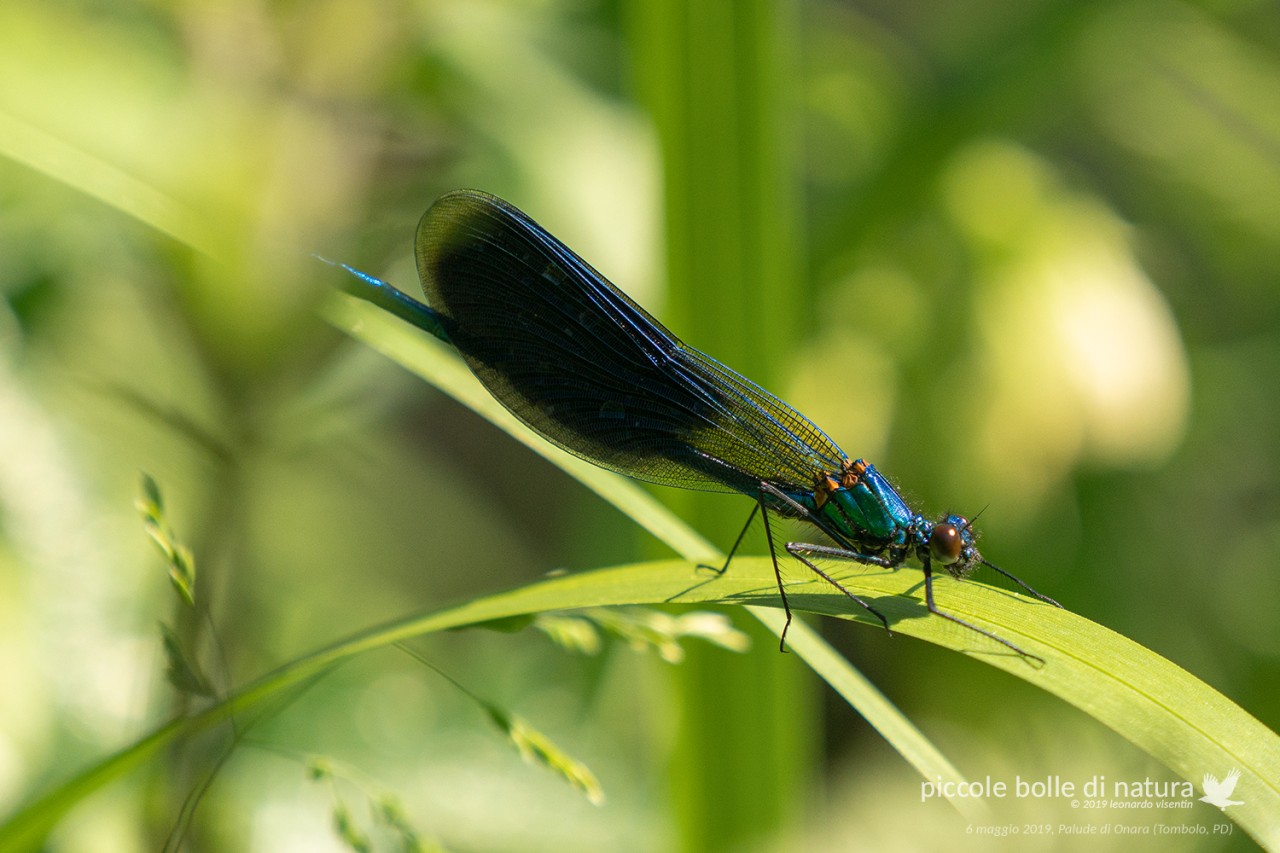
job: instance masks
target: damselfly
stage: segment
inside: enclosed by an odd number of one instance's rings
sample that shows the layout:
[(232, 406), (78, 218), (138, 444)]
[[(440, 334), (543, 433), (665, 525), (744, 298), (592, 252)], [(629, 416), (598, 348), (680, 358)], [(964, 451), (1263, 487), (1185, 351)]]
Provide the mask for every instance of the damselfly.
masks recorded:
[(756, 505), (720, 572), (724, 572), (758, 511), (762, 516), (788, 626), (792, 617), (769, 522), (771, 514), (811, 523), (834, 544), (787, 542), (785, 551), (890, 627), (882, 614), (817, 564), (816, 559), (838, 559), (894, 570), (913, 556), (923, 569), (927, 610), (991, 639), (1028, 658), (1043, 662), (1013, 643), (935, 606), (933, 574), (937, 567), (960, 579), (983, 564), (1046, 603), (1061, 606), (981, 556), (970, 520), (950, 513), (932, 521), (912, 510), (889, 480), (867, 461), (849, 458), (819, 427), (773, 395), (709, 356), (686, 345), (596, 270), (520, 210), (495, 196), (469, 189), (444, 194), (424, 215), (417, 229), (415, 258), (429, 307), (375, 277), (342, 265), (356, 276), (347, 289), (453, 345), (486, 388), (521, 421), (559, 447), (594, 464), (640, 480), (689, 489), (735, 492), (751, 497)]

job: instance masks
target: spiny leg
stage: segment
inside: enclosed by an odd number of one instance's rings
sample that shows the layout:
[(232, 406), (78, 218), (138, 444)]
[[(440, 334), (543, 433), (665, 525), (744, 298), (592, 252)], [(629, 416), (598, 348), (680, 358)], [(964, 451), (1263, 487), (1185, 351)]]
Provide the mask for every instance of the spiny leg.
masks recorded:
[(724, 574), (752, 523), (757, 512), (761, 514), (778, 587), (785, 613), (785, 623), (781, 634), (779, 649), (785, 654), (785, 637), (792, 620), (792, 614), (782, 581), (779, 568), (767, 510), (764, 500), (764, 490), (773, 488), (768, 484), (761, 482), (761, 490), (752, 511), (730, 550), (723, 565), (719, 568), (705, 564), (699, 564), (699, 568), (706, 568), (720, 575)]
[(776, 550), (772, 536), (767, 507), (765, 506), (763, 489), (767, 484), (761, 482), (762, 491), (758, 497), (757, 507), (761, 512), (779, 594), (784, 608), (785, 616), (784, 626), (780, 636), (779, 651), (785, 653), (785, 641), (792, 619), (792, 613), (781, 576), (776, 554)]
[[(881, 557), (863, 554), (846, 548), (800, 543), (786, 543), (787, 552), (801, 562), (813, 572), (834, 586), (849, 598), (880, 619), (886, 630), (892, 635), (887, 619), (866, 601), (855, 595), (809, 560), (803, 557), (800, 552), (816, 555), (829, 556), (841, 559), (852, 559), (859, 562), (884, 568), (893, 568), (893, 564)], [(822, 518), (770, 483), (763, 481), (759, 484), (762, 492), (767, 492), (785, 505), (798, 517), (810, 521), (830, 535), (838, 539), (837, 535), (825, 525)], [(786, 607), (786, 599), (775, 555), (774, 560), (775, 573), (778, 578), (779, 589)], [(788, 608), (788, 627), (790, 623), (790, 612)], [(771, 554), (773, 553), (772, 539), (770, 540)]]
[(1043, 658), (1026, 651), (1010, 641), (958, 617), (939, 610), (936, 605), (933, 592), (933, 578), (931, 570), (931, 562), (928, 556), (924, 556), (922, 561), (927, 609), (933, 614), (965, 627), (991, 639), (1009, 648), (1021, 656), (1037, 661), (1043, 666), (1045, 662)]
[[(737, 537), (727, 556), (723, 565), (718, 568), (705, 564), (699, 564), (697, 568), (706, 568), (718, 575), (722, 575), (726, 572), (729, 565), (751, 525), (757, 512), (761, 510), (762, 505), (757, 501), (750, 515)], [(766, 531), (768, 527), (766, 518)], [(772, 542), (770, 546), (772, 550)]]
[(821, 520), (806, 507), (784, 492), (766, 481), (761, 481), (759, 485), (761, 496), (766, 493), (783, 503), (796, 517), (812, 521), (821, 527)]
[(787, 552), (801, 562), (817, 575), (835, 587), (849, 598), (879, 619), (892, 637), (892, 633), (887, 618), (866, 601), (846, 588), (833, 577), (820, 569), (815, 563), (805, 558), (802, 554), (816, 555), (855, 561), (885, 568), (893, 568), (887, 559), (873, 555), (867, 555), (841, 548), (796, 542), (786, 544)]
[(887, 558), (881, 556), (863, 553), (843, 547), (804, 543), (790, 543), (809, 555), (844, 560), (851, 560), (865, 565), (892, 570), (897, 565)]

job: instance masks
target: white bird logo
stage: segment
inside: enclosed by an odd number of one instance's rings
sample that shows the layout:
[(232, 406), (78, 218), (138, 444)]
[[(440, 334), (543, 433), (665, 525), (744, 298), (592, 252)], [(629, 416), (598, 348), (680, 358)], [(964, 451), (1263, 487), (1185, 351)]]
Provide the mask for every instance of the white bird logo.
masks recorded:
[(1233, 805), (1241, 805), (1242, 801), (1231, 800), (1230, 797), (1233, 793), (1241, 774), (1238, 769), (1232, 768), (1221, 781), (1208, 772), (1204, 774), (1202, 786), (1205, 795), (1200, 800), (1221, 808)]

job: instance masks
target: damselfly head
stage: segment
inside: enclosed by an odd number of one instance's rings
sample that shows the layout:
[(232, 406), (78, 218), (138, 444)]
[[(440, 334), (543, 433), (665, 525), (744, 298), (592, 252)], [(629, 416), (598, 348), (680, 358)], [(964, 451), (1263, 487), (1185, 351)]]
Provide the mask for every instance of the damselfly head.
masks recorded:
[(975, 538), (970, 520), (958, 515), (946, 515), (933, 525), (928, 538), (929, 553), (932, 560), (947, 568), (949, 572), (955, 575), (966, 574), (974, 564), (982, 559), (974, 544)]

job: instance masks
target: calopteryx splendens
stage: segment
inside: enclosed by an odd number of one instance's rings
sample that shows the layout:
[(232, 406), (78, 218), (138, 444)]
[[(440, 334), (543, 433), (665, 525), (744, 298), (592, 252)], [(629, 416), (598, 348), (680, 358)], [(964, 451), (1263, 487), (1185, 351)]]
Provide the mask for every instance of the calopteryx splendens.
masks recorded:
[(987, 637), (1030, 659), (1042, 660), (1003, 638), (936, 607), (932, 577), (935, 566), (960, 579), (985, 564), (1046, 603), (1059, 604), (980, 556), (970, 520), (950, 513), (933, 522), (911, 509), (888, 479), (866, 460), (850, 458), (816, 425), (767, 391), (679, 339), (575, 253), (518, 209), (493, 195), (460, 189), (440, 197), (422, 217), (416, 235), (416, 260), (429, 307), (375, 277), (342, 265), (356, 276), (347, 289), (453, 345), (486, 388), (521, 421), (559, 447), (594, 464), (637, 479), (681, 488), (740, 493), (752, 498), (763, 519), (788, 626), (792, 617), (769, 525), (770, 513), (815, 525), (833, 544), (787, 543), (784, 550), (889, 626), (884, 616), (813, 562), (830, 557), (893, 570), (914, 556), (922, 566), (927, 610)]

